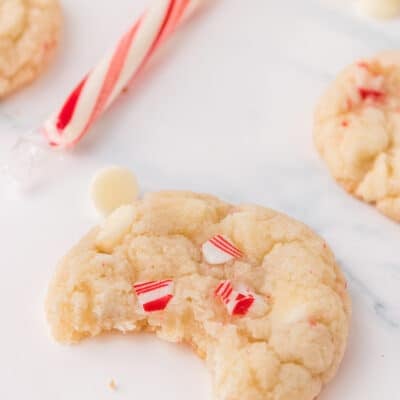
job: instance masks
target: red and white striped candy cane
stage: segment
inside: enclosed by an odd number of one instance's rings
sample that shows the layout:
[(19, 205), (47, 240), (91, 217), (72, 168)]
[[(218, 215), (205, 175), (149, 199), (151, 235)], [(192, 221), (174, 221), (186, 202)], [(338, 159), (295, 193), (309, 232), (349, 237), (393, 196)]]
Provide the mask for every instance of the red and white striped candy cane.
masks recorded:
[(243, 257), (242, 251), (233, 244), (226, 236), (218, 234), (213, 237), (205, 242), (202, 246), (202, 252), (205, 259), (207, 263), (212, 264), (222, 264), (227, 262), (233, 259), (239, 259)]
[(158, 281), (139, 282), (133, 285), (133, 288), (135, 292), (143, 311), (148, 312), (161, 311), (165, 309), (170, 301), (173, 297), (173, 290), (174, 282), (170, 279)]
[(255, 301), (255, 295), (247, 289), (241, 288), (234, 289), (232, 282), (230, 280), (226, 280), (220, 282), (216, 289), (214, 293), (216, 297), (219, 297), (224, 304), (229, 314), (232, 315), (243, 316), (247, 314)]
[(44, 124), (43, 131), (48, 142), (53, 146), (66, 147), (75, 145), (85, 134), (96, 120), (111, 104), (148, 61), (154, 52), (175, 29), (203, 0), (156, 0), (152, 6), (148, 9), (120, 40), (115, 49), (107, 56), (84, 78), (70, 95), (59, 111), (49, 118)]

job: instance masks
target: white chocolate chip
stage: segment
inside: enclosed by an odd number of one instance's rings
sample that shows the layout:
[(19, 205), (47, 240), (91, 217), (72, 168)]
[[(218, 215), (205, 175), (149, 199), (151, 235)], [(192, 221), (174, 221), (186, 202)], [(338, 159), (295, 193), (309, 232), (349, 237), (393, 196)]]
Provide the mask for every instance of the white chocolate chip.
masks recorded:
[(101, 170), (96, 174), (92, 181), (90, 189), (91, 197), (96, 210), (103, 215), (108, 215), (117, 208), (123, 205), (130, 204), (137, 198), (138, 192), (138, 188), (137, 181), (133, 173), (128, 169), (116, 166), (112, 166)]
[(130, 205), (125, 205), (117, 209), (104, 221), (98, 234), (96, 240), (96, 245), (99, 250), (107, 253), (111, 252), (115, 246), (119, 244), (125, 234), (129, 231), (135, 217), (135, 210), (134, 206)]
[(366, 175), (361, 183), (357, 189), (357, 195), (361, 197), (368, 202), (375, 201), (379, 200), (387, 196), (388, 192), (389, 173), (388, 158), (387, 154), (381, 153), (375, 161), (372, 169)]
[(270, 307), (269, 306), (266, 300), (266, 299), (261, 296), (254, 294), (253, 293), (254, 298), (254, 302), (249, 310), (249, 316), (254, 317), (260, 317), (266, 314)]

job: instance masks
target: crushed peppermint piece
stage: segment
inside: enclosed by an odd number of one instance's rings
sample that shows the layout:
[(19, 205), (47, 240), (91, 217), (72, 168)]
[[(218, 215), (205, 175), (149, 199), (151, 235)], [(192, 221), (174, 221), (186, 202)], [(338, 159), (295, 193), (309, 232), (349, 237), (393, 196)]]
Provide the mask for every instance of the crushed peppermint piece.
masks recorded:
[(359, 61), (357, 64), (358, 67), (369, 70), (369, 64), (367, 62), (363, 61)]
[(379, 90), (364, 88), (358, 88), (359, 94), (362, 100), (373, 99), (371, 100), (377, 101), (382, 100), (384, 96), (384, 92), (383, 92)]
[(133, 285), (133, 287), (139, 302), (144, 312), (149, 312), (161, 311), (165, 309), (170, 301), (173, 297), (173, 284), (174, 284), (172, 279), (167, 279), (167, 280), (140, 282)]
[(220, 235), (216, 235), (207, 241), (202, 245), (202, 249), (203, 255), (207, 263), (212, 264), (221, 264), (232, 260), (233, 259), (239, 259), (243, 257), (243, 253), (227, 238), (225, 236), (218, 234)]
[(242, 290), (235, 290), (230, 280), (226, 280), (221, 282), (217, 287), (214, 292), (215, 296), (220, 298), (225, 305), (229, 314), (232, 315), (238, 315), (242, 316), (246, 315), (249, 311), (255, 300), (255, 296), (248, 289)]

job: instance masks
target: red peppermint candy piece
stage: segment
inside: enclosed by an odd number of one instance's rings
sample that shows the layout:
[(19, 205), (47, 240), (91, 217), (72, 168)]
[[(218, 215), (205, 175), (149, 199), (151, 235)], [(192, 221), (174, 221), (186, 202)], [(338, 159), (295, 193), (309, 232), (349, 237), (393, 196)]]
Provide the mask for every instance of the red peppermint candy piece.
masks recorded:
[(217, 287), (214, 292), (215, 296), (220, 297), (222, 301), (226, 304), (229, 300), (231, 294), (233, 290), (233, 286), (231, 282), (232, 281), (226, 280), (225, 281), (221, 281)]
[(212, 264), (220, 264), (225, 263), (235, 258), (239, 259), (243, 257), (243, 254), (229, 239), (222, 235), (218, 234), (206, 242), (202, 245), (202, 249), (203, 255), (207, 263)]
[(139, 302), (145, 312), (150, 312), (161, 311), (165, 309), (170, 301), (173, 297), (173, 283), (174, 283), (172, 279), (167, 279), (167, 280), (140, 282), (133, 285), (133, 288), (135, 292)]
[(358, 89), (361, 99), (364, 100), (370, 99), (373, 101), (378, 101), (383, 99), (385, 95), (386, 94), (382, 91), (374, 89), (366, 88), (365, 88), (362, 87)]
[(242, 290), (235, 290), (230, 280), (225, 280), (220, 283), (215, 290), (215, 296), (219, 297), (226, 307), (229, 314), (232, 315), (238, 315), (242, 316), (246, 315), (249, 311), (255, 300), (255, 296), (251, 292), (246, 289)]
[(235, 299), (234, 307), (232, 311), (233, 316), (234, 315), (246, 315), (255, 301), (255, 298), (250, 294), (243, 295), (245, 294), (238, 293)]

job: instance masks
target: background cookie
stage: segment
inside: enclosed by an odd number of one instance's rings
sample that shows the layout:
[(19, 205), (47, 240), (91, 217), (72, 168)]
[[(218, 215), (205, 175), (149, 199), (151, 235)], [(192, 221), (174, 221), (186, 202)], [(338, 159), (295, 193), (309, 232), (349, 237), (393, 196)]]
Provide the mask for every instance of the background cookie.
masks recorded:
[(357, 5), (358, 8), (361, 13), (374, 18), (390, 18), (394, 17), (398, 15), (400, 11), (400, 0), (358, 0)]
[(59, 5), (57, 0), (0, 0), (0, 98), (12, 92), (21, 86), (30, 82), (41, 72), (49, 60), (58, 42), (61, 18)]
[(350, 193), (365, 201), (375, 205), (381, 212), (400, 222), (400, 55), (396, 53), (385, 53), (368, 60), (361, 60), (345, 69), (330, 86), (322, 97), (316, 109), (314, 125), (314, 138), (317, 147), (335, 179)]
[[(213, 377), (216, 400), (312, 400), (320, 393), (321, 389), (335, 374), (343, 355), (348, 335), (350, 312), (350, 303), (343, 276), (325, 242), (304, 225), (270, 209), (248, 205), (232, 206), (210, 196), (183, 192), (162, 192), (148, 195), (142, 200), (115, 210), (101, 227), (95, 228), (63, 259), (49, 290), (47, 301), (47, 315), (54, 337), (61, 342), (73, 342), (108, 331), (151, 331), (167, 341), (188, 343), (206, 360)], [(235, 297), (241, 309), (231, 307), (231, 292)], [(231, 256), (223, 260), (215, 257), (218, 251)], [(151, 296), (149, 288), (158, 293), (158, 303)], [(254, 300), (249, 307), (246, 296), (250, 293)], [(243, 303), (240, 297), (238, 293), (245, 293)], [(225, 284), (231, 282), (234, 290)]]

